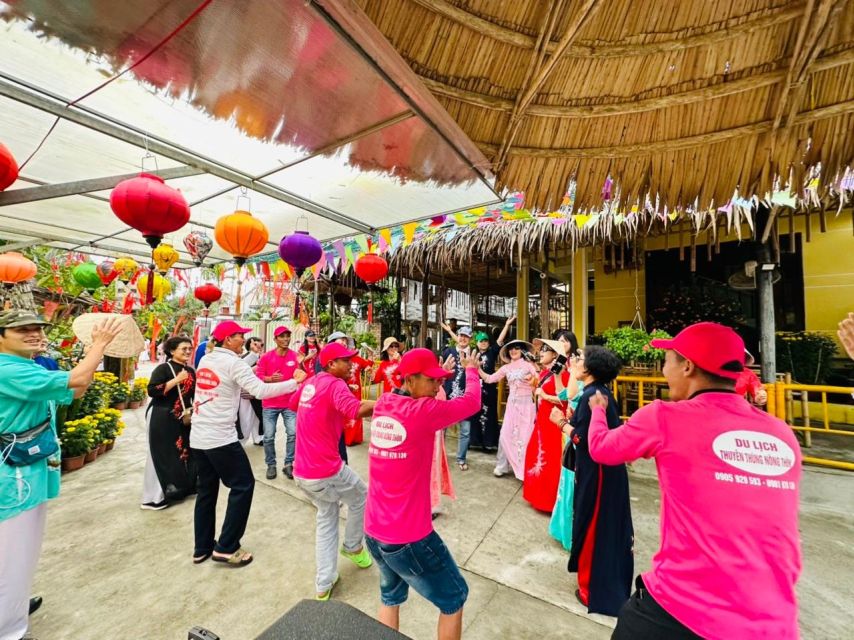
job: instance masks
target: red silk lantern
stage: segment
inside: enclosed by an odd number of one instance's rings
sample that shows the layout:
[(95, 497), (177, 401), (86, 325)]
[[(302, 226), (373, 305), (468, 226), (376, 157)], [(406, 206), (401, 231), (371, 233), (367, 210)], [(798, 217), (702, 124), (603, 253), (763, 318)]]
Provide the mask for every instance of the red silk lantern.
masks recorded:
[(137, 177), (122, 181), (110, 193), (110, 206), (117, 217), (130, 226), (140, 231), (152, 249), (156, 248), (164, 235), (178, 230), (188, 222), (190, 217), (189, 206), (180, 191), (165, 184), (163, 179), (152, 174), (142, 173)]
[(204, 303), (206, 311), (215, 302), (219, 301), (222, 296), (222, 292), (220, 288), (210, 282), (194, 288), (194, 297), (203, 303)]
[(16, 252), (7, 252), (0, 255), (0, 282), (10, 286), (31, 279), (36, 275), (37, 269), (36, 264), (21, 254)]
[(380, 256), (375, 254), (366, 254), (355, 260), (354, 269), (357, 275), (368, 284), (369, 295), (368, 318), (369, 324), (373, 322), (373, 316), (372, 285), (386, 277), (388, 273), (388, 264), (386, 260)]
[(356, 260), (354, 267), (356, 274), (363, 280), (370, 285), (379, 281), (386, 277), (388, 273), (388, 264), (386, 260), (380, 256), (375, 254), (365, 254)]
[(0, 192), (13, 184), (18, 179), (19, 169), (16, 160), (8, 148), (0, 142)]

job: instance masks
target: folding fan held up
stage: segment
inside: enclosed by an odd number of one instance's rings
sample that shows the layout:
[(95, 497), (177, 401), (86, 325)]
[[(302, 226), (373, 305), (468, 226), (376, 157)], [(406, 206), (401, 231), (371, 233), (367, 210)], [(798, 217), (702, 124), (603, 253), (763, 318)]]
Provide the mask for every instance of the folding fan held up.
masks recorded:
[(294, 284), (295, 294), (294, 319), (299, 316), (299, 285), (300, 279), (305, 270), (317, 263), (323, 255), (322, 247), (319, 241), (310, 234), (307, 229), (308, 223), (307, 218), (301, 216), (297, 221), (297, 227), (300, 220), (304, 220), (306, 225), (306, 231), (297, 229), (291, 234), (282, 238), (280, 242), (278, 251), (281, 258), (295, 270)]
[(375, 254), (370, 253), (361, 256), (355, 261), (354, 269), (357, 275), (368, 284), (369, 297), (368, 316), (368, 323), (373, 323), (373, 289), (372, 285), (386, 277), (388, 273), (388, 264), (386, 260), (380, 256)]

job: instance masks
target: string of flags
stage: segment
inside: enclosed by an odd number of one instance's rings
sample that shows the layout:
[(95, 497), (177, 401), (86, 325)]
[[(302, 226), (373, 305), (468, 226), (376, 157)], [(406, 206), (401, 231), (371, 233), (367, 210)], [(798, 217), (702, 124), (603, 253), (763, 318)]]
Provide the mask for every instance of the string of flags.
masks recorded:
[[(631, 237), (644, 229), (649, 230), (656, 222), (666, 227), (688, 218), (696, 234), (713, 225), (722, 217), (728, 233), (734, 230), (740, 239), (744, 223), (754, 232), (754, 211), (761, 202), (773, 207), (812, 207), (821, 205), (819, 196), (821, 164), (810, 169), (801, 197), (792, 191), (793, 176), (784, 187), (778, 178), (773, 191), (762, 198), (756, 195), (745, 197), (736, 188), (729, 201), (719, 207), (711, 203), (708, 209), (701, 208), (698, 199), (686, 206), (670, 208), (656, 196), (647, 195), (630, 202), (622, 194), (619, 182), (609, 175), (603, 183), (601, 208), (576, 210), (576, 181), (571, 180), (557, 210), (548, 212), (528, 210), (525, 206), (524, 193), (510, 193), (501, 203), (380, 229), (375, 234), (361, 234), (324, 243), (322, 258), (310, 270), (315, 279), (322, 271), (334, 271), (344, 275), (350, 271), (360, 256), (371, 253), (389, 257), (399, 250), (418, 242), (442, 241), (449, 244), (465, 228), (514, 223), (546, 224), (565, 227), (573, 245), (610, 238), (615, 235)], [(288, 278), (292, 277), (291, 268), (274, 254), (264, 254), (251, 261), (265, 265), (265, 275), (282, 273)], [(833, 181), (832, 190), (838, 193), (854, 192), (854, 172), (849, 168)], [(845, 198), (840, 197), (840, 209)]]

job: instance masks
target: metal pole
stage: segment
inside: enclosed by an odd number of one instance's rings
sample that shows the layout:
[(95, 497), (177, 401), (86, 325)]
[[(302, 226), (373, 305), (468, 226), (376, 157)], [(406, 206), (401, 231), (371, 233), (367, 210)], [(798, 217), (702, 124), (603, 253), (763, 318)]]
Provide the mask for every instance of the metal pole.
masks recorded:
[(422, 282), (421, 303), (421, 323), (419, 339), (419, 347), (425, 347), (428, 329), (428, 318), (429, 296), (429, 284), (428, 282), (429, 272), (426, 272)]
[(396, 293), (395, 322), (395, 334), (398, 339), (401, 339), (402, 323), (401, 311), (402, 307), (402, 277), (398, 274), (395, 281)]

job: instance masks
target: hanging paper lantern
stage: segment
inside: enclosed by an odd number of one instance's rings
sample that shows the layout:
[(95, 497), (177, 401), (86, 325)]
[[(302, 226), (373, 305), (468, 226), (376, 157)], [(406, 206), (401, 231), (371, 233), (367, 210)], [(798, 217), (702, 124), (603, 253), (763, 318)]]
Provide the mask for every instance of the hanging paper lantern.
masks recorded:
[(83, 262), (72, 269), (72, 276), (77, 283), (85, 289), (90, 291), (94, 291), (104, 285), (97, 271), (96, 265), (90, 262)]
[(201, 266), (205, 258), (213, 247), (213, 241), (204, 231), (191, 231), (183, 240), (184, 245), (197, 267)]
[(21, 254), (16, 252), (7, 252), (0, 255), (0, 282), (10, 286), (31, 279), (36, 275), (37, 269), (36, 264)]
[(152, 249), (156, 248), (164, 235), (178, 230), (188, 222), (190, 217), (189, 206), (180, 191), (165, 184), (163, 179), (152, 174), (142, 173), (138, 176), (121, 182), (110, 193), (110, 206), (117, 217), (130, 226), (140, 231)]
[(320, 260), (323, 253), (321, 243), (306, 231), (297, 230), (293, 234), (283, 237), (280, 243), (278, 253), (285, 262), (293, 267), (299, 277), (305, 270), (314, 265)]
[(214, 233), (217, 244), (234, 257), (236, 263), (241, 266), (245, 263), (247, 258), (262, 251), (268, 240), (269, 233), (264, 223), (252, 216), (250, 212), (242, 210), (237, 210), (232, 213), (219, 218), (216, 224)]
[(222, 296), (222, 292), (220, 288), (210, 282), (194, 288), (194, 297), (204, 303), (206, 310), (215, 302), (219, 301)]
[(151, 293), (156, 300), (161, 300), (170, 293), (172, 288), (170, 281), (158, 274), (149, 273), (141, 275), (137, 282), (137, 289), (140, 295), (141, 300), (145, 301), (148, 296), (148, 286), (149, 278), (153, 275), (153, 284)]
[(385, 278), (388, 273), (388, 264), (386, 260), (380, 256), (375, 254), (365, 254), (356, 260), (354, 267), (357, 275), (368, 284), (373, 284)]
[(139, 268), (139, 264), (132, 258), (128, 257), (122, 257), (117, 260), (114, 265), (114, 270), (117, 272), (119, 280), (126, 284), (131, 280)]
[(179, 259), (179, 254), (170, 244), (162, 243), (153, 250), (152, 257), (153, 261), (156, 266), (158, 271), (161, 275), (165, 275), (168, 271)]
[(383, 279), (388, 273), (388, 262), (383, 258), (375, 254), (365, 254), (355, 261), (354, 268), (357, 275), (368, 284), (369, 295), (368, 318), (368, 323), (373, 323), (373, 308), (372, 289), (371, 285)]
[(116, 270), (114, 261), (107, 259), (96, 266), (96, 271), (103, 284), (106, 286), (112, 283), (119, 275), (118, 271)]
[(6, 146), (0, 143), (0, 192), (13, 184), (18, 178), (19, 169), (16, 161), (12, 154)]

